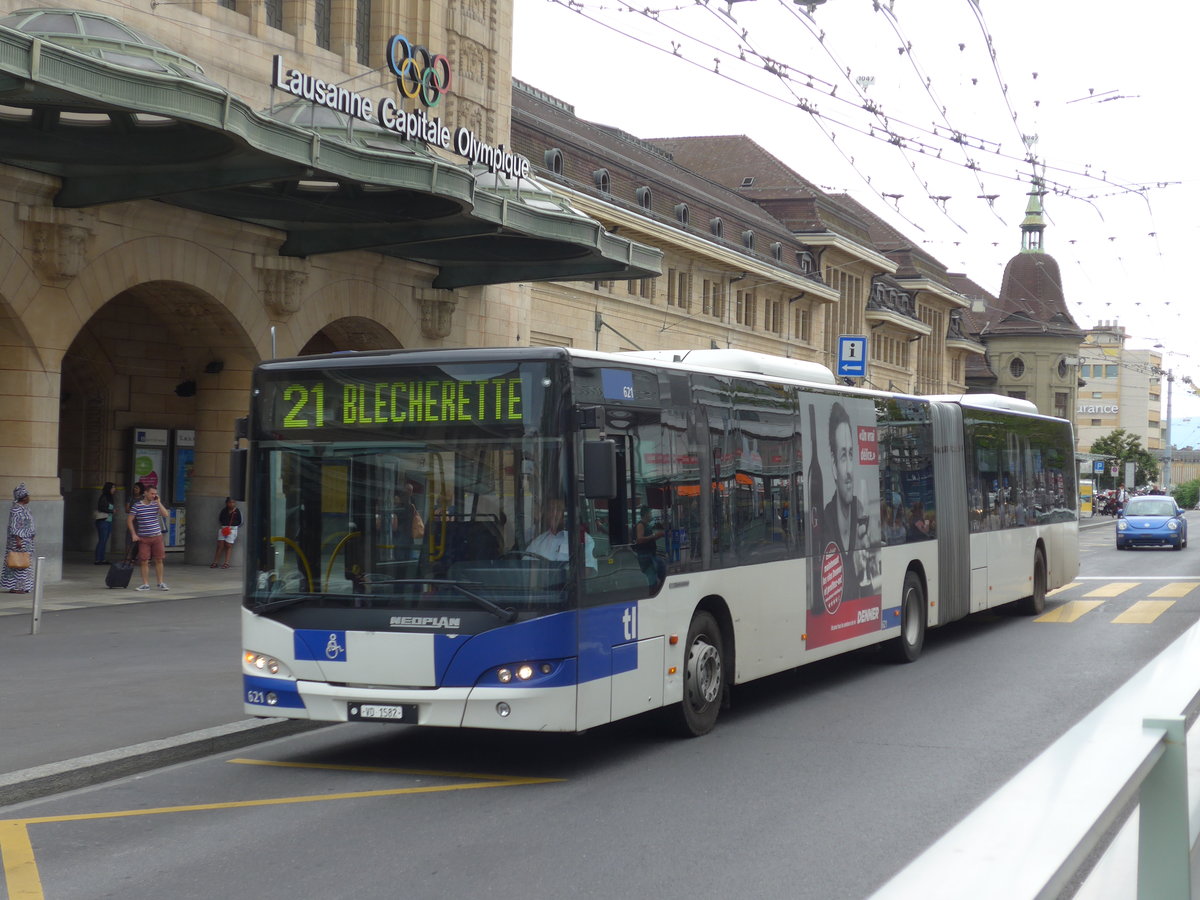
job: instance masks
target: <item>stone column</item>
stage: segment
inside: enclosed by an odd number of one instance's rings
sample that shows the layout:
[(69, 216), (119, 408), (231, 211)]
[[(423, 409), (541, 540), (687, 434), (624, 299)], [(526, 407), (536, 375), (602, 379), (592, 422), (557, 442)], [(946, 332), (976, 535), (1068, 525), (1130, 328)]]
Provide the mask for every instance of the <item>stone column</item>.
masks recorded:
[(25, 483), (31, 495), (30, 509), (36, 525), (36, 555), (45, 557), (45, 581), (61, 581), (64, 505), (58, 473), (58, 424), (60, 373), (45, 371), (40, 354), (22, 340), (17, 329), (0, 325), (0, 420), (5, 425), (0, 432), (0, 509), (5, 527), (13, 489), (21, 482)]
[[(233, 440), (234, 420), (248, 414), (251, 373), (255, 361), (242, 353), (226, 352), (221, 359), (221, 372), (201, 374), (197, 380), (195, 465), (187, 503), (187, 539), (184, 557), (187, 564), (207, 566), (212, 560), (215, 550), (219, 514), (229, 493), (229, 463)], [(234, 549), (233, 564), (241, 566), (244, 558), (243, 548), (246, 535), (243, 531)], [(243, 516), (248, 517), (247, 503), (239, 503)]]

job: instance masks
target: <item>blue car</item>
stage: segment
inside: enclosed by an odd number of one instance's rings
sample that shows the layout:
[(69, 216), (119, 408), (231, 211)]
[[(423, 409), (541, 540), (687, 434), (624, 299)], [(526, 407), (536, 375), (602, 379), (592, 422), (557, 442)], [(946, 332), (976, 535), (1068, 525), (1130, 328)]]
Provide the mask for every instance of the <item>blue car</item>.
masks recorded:
[(1118, 519), (1116, 529), (1116, 549), (1122, 550), (1134, 547), (1155, 547), (1168, 546), (1178, 551), (1187, 546), (1187, 522), (1182, 511), (1172, 497), (1163, 495), (1148, 495), (1129, 498)]

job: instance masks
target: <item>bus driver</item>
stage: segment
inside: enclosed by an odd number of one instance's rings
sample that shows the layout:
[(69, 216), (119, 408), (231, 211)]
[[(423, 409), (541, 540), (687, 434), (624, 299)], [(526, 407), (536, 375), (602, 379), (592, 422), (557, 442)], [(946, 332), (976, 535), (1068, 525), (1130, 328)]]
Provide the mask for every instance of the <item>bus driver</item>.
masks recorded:
[[(570, 541), (564, 522), (563, 499), (556, 497), (547, 500), (543, 521), (544, 531), (533, 539), (526, 548), (527, 551), (552, 561), (568, 561)], [(590, 569), (595, 570), (599, 567), (594, 555), (594, 540), (590, 534), (584, 532), (583, 536), (585, 565)]]

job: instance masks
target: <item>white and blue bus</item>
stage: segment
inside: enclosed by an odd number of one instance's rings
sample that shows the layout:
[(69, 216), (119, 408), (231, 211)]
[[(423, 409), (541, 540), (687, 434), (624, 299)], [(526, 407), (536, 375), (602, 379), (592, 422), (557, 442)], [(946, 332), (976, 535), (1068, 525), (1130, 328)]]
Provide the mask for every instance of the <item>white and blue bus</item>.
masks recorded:
[(248, 485), (247, 587), (242, 617), (245, 710), (254, 716), (573, 732), (660, 708), (686, 734), (710, 731), (735, 685), (875, 643), (900, 662), (918, 658), (927, 629), (1011, 602), (1027, 614), (1042, 611), (1047, 590), (1071, 581), (1078, 569), (1076, 478), (1071, 423), (1039, 415), (1029, 402), (994, 396), (921, 397), (839, 386), (825, 367), (734, 350), (610, 354), (555, 348), (367, 352), (272, 361), (258, 365), (234, 482)]

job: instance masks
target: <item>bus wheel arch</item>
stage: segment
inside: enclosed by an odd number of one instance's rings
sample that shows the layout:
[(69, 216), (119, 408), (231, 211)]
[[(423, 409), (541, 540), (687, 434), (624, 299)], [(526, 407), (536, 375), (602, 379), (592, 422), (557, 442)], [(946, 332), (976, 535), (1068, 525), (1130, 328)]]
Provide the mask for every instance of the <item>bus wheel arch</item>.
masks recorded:
[(1048, 569), (1045, 545), (1040, 539), (1035, 546), (1032, 575), (1032, 594), (1016, 601), (1016, 608), (1019, 613), (1026, 615), (1037, 615), (1043, 612), (1045, 607), (1048, 579)]
[(900, 607), (900, 634), (885, 644), (885, 652), (888, 659), (896, 663), (907, 663), (916, 662), (922, 652), (927, 626), (927, 590), (924, 574), (918, 566), (910, 566), (904, 575)]
[(682, 665), (683, 695), (681, 702), (668, 709), (668, 720), (676, 732), (686, 737), (701, 736), (714, 729), (721, 707), (728, 704), (728, 693), (732, 669), (732, 641), (731, 620), (726, 606), (719, 599), (705, 598), (693, 612), (684, 644)]

